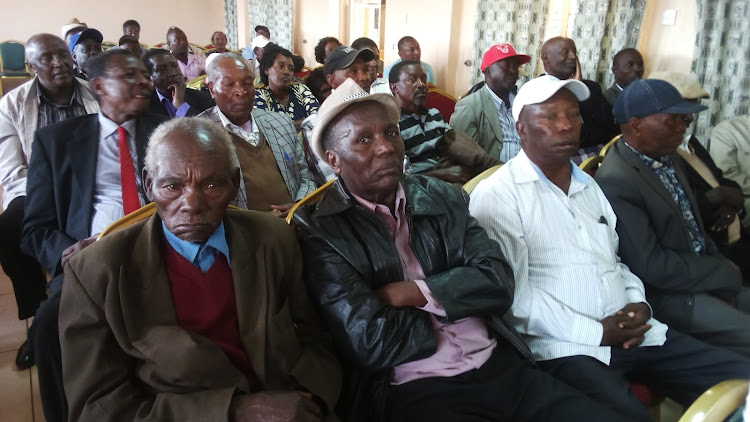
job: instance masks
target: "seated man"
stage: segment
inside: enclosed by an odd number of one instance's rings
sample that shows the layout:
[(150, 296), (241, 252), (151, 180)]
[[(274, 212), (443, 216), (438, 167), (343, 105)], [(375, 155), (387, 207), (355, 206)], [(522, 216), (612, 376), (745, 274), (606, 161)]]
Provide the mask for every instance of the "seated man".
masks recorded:
[(228, 52), (227, 45), (228, 41), (225, 33), (221, 31), (215, 31), (211, 37), (211, 42), (214, 47), (215, 48), (207, 52), (207, 55), (218, 53), (223, 53)]
[(129, 420), (195, 420), (264, 421), (321, 420), (335, 404), (340, 387), (341, 370), (327, 336), (323, 334), (302, 280), (302, 259), (294, 232), (285, 222), (259, 213), (226, 210), (229, 203), (237, 194), (240, 173), (230, 136), (220, 125), (203, 119), (189, 118), (172, 121), (161, 126), (150, 139), (144, 171), (144, 185), (147, 197), (156, 204), (156, 215), (101, 240), (73, 258), (66, 270), (60, 313), (60, 331), (65, 386), (70, 402), (69, 418), (76, 421)]
[[(255, 37), (261, 36), (268, 40), (272, 39), (271, 38), (270, 31), (267, 26), (261, 25), (257, 25), (254, 29), (255, 33)], [(252, 61), (255, 57), (254, 47), (252, 44), (243, 48), (241, 53), (242, 57), (248, 60), (248, 61)]]
[(87, 28), (88, 28), (87, 24), (79, 21), (77, 18), (71, 18), (66, 24), (62, 26), (61, 31), (61, 38), (65, 41), (66, 47), (68, 44), (71, 36), (81, 32)]
[(417, 40), (411, 36), (404, 36), (399, 40), (397, 45), (399, 58), (388, 66), (384, 71), (384, 76), (390, 75), (392, 68), (397, 64), (406, 60), (419, 62), (427, 76), (427, 82), (434, 84), (436, 83), (434, 73), (432, 68), (428, 63), (421, 61), (421, 49)]
[(398, 131), (399, 108), (390, 94), (366, 94), (352, 81), (347, 81), (321, 106), (319, 122), (313, 133), (314, 153), (325, 157), (339, 178), (325, 193), (318, 203), (295, 212), (294, 220), (300, 230), (308, 286), (340, 350), (356, 374), (371, 378), (360, 393), (368, 412), (353, 410), (357, 422), (381, 412), (388, 421), (427, 421), (626, 420), (530, 365), (528, 351), (516, 332), (500, 319), (513, 302), (513, 275), (498, 247), (468, 213), (464, 191), (431, 177), (403, 175), (404, 145)]
[(169, 28), (166, 38), (169, 50), (177, 60), (182, 74), (187, 82), (205, 73), (205, 55), (201, 52), (196, 52), (192, 51), (186, 35), (181, 29), (173, 26)]
[(379, 47), (375, 41), (366, 37), (361, 37), (352, 42), (351, 47), (355, 49), (360, 50), (364, 48), (368, 48), (374, 52), (375, 56), (371, 61), (367, 63), (367, 72), (370, 78), (371, 84), (368, 93), (391, 93), (388, 79), (385, 77), (379, 77), (380, 55)]
[(101, 44), (103, 40), (103, 36), (98, 30), (91, 28), (86, 28), (82, 32), (70, 36), (69, 44), (69, 49), (75, 64), (74, 74), (78, 79), (88, 80), (87, 71), (87, 64), (92, 58), (102, 53), (102, 49)]
[(497, 240), (515, 275), (515, 299), (507, 319), (523, 336), (541, 368), (632, 421), (651, 421), (648, 410), (630, 391), (626, 376), (639, 379), (687, 406), (710, 387), (722, 381), (750, 374), (750, 361), (729, 351), (712, 347), (672, 330), (652, 317), (642, 282), (619, 261), (615, 214), (593, 179), (569, 161), (577, 149), (581, 126), (577, 102), (585, 101), (590, 92), (581, 81), (541, 77), (524, 84), (512, 107), (524, 150), (472, 191), (469, 209), (492, 239)]
[(118, 41), (118, 47), (129, 51), (135, 56), (140, 58), (142, 54), (141, 46), (136, 38), (128, 35), (123, 35)]
[(291, 118), (285, 114), (253, 109), (254, 97), (253, 70), (247, 62), (235, 53), (220, 53), (209, 63), (207, 78), (208, 88), (217, 105), (200, 115), (221, 124), (230, 133), (236, 149), (242, 176), (239, 182), (239, 193), (233, 204), (246, 209), (270, 212), (283, 218), (295, 203), (317, 188), (310, 178), (304, 159), (304, 155)]
[(418, 62), (410, 61), (403, 61), (393, 66), (389, 77), (391, 90), (397, 103), (401, 109), (401, 117), (399, 122), (400, 134), (404, 142), (412, 173), (434, 176), (449, 182), (462, 184), (480, 172), (500, 162), (491, 157), (472, 139), (462, 132), (451, 129), (437, 109), (425, 107), (428, 93), (426, 74)]
[[(45, 296), (46, 279), (38, 263), (20, 250), (22, 223), (26, 193), (27, 174), (34, 133), (37, 129), (70, 118), (99, 111), (99, 106), (89, 90), (88, 83), (73, 76), (73, 60), (63, 40), (51, 34), (36, 34), (27, 41), (25, 51), (27, 64), (36, 75), (34, 79), (9, 92), (0, 99), (0, 185), (2, 189), (2, 211), (0, 219), (0, 264), (13, 285), (20, 320), (32, 317)], [(16, 363), (20, 369), (26, 369), (34, 365), (33, 350), (27, 341), (19, 349)]]
[(130, 19), (124, 22), (122, 27), (123, 31), (123, 35), (133, 36), (136, 40), (139, 40), (141, 28), (139, 23), (136, 20)]
[(368, 71), (368, 64), (375, 59), (375, 53), (369, 49), (360, 49), (360, 50), (345, 46), (340, 46), (329, 53), (324, 65), (323, 70), (326, 80), (333, 90), (339, 87), (343, 82), (350, 78), (354, 80), (364, 91), (369, 92), (372, 80)]
[[(744, 196), (744, 205), (746, 210), (750, 211), (750, 159), (750, 114), (725, 120), (714, 127), (711, 133), (709, 152), (716, 164), (723, 172), (724, 177), (735, 181), (742, 189)], [(750, 231), (750, 212), (748, 212), (743, 219), (743, 226)]]
[(618, 52), (613, 58), (612, 70), (614, 77), (614, 82), (608, 89), (603, 92), (604, 97), (610, 105), (614, 105), (616, 99), (622, 90), (635, 80), (643, 78), (644, 66), (643, 57), (639, 51), (633, 48), (627, 48)]
[(58, 334), (58, 312), (64, 265), (75, 254), (93, 242), (101, 231), (117, 219), (147, 203), (140, 178), (148, 135), (166, 118), (146, 115), (151, 87), (144, 64), (129, 52), (121, 49), (111, 49), (92, 59), (89, 66), (91, 88), (99, 103), (100, 113), (76, 117), (39, 129), (35, 134), (28, 172), (26, 208), (23, 222), (22, 249), (37, 260), (53, 279), (49, 286), (49, 298), (40, 305), (29, 331), (29, 340), (33, 342), (44, 414), (48, 422), (66, 421), (67, 408), (63, 391)]
[(506, 43), (493, 46), (489, 48), (483, 57), (480, 68), (484, 75), (485, 87), (474, 95), (469, 95), (458, 101), (450, 121), (450, 126), (467, 134), (477, 142), (490, 156), (499, 158), (501, 162), (506, 162), (518, 154), (521, 148), (520, 141), (512, 114), (512, 106), (517, 90), (516, 84), (519, 77), (519, 66), (530, 61), (530, 56), (517, 54), (512, 45)]
[(172, 53), (164, 49), (150, 49), (143, 55), (142, 59), (150, 76), (151, 81), (154, 87), (149, 108), (149, 113), (173, 117), (194, 116), (216, 105), (208, 93), (192, 89), (187, 89), (185, 80), (182, 74), (177, 60)]
[(554, 37), (543, 43), (541, 56), (546, 73), (561, 80), (574, 79), (581, 81), (585, 84), (591, 93), (587, 100), (580, 102), (579, 106), (583, 125), (581, 131), (580, 150), (573, 160), (577, 163), (590, 156), (597, 155), (604, 144), (620, 132), (614, 120), (612, 113), (612, 107), (606, 100), (598, 83), (591, 80), (582, 79), (576, 46), (572, 39), (561, 37)]
[(673, 86), (662, 80), (642, 79), (632, 83), (617, 97), (614, 112), (623, 132), (623, 138), (612, 146), (596, 174), (596, 179), (617, 214), (617, 230), (622, 260), (645, 284), (654, 315), (674, 328), (707, 343), (727, 348), (745, 356), (750, 356), (750, 298), (748, 289), (742, 287), (742, 279), (738, 268), (723, 256), (703, 229), (703, 219), (686, 177), (683, 164), (675, 152), (682, 142), (686, 127), (681, 115), (706, 110), (705, 106), (685, 101)]
[[(683, 137), (683, 142), (676, 151), (684, 163), (685, 172), (690, 188), (693, 192), (704, 224), (703, 230), (715, 243), (723, 255), (730, 259), (741, 269), (744, 280), (750, 280), (750, 240), (742, 228), (740, 218), (745, 215), (744, 200), (741, 188), (735, 181), (724, 177), (722, 171), (716, 166), (709, 153), (693, 134), (695, 119), (692, 113), (682, 115), (684, 123), (688, 129)], [(677, 72), (660, 71), (651, 73), (648, 78), (667, 81), (676, 88), (682, 97), (689, 101), (697, 103), (704, 98), (709, 98), (709, 95), (692, 76)]]

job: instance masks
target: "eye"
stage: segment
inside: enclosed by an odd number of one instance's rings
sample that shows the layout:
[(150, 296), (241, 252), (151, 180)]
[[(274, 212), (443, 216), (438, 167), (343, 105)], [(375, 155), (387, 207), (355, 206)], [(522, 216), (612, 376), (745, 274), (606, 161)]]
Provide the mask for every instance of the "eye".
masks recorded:
[(390, 137), (395, 137), (399, 135), (399, 132), (395, 130), (388, 130), (386, 133), (387, 136)]
[(163, 188), (169, 191), (175, 191), (177, 189), (177, 185), (175, 184), (168, 184)]
[(370, 138), (368, 137), (359, 137), (356, 142), (360, 144), (365, 144), (370, 142)]

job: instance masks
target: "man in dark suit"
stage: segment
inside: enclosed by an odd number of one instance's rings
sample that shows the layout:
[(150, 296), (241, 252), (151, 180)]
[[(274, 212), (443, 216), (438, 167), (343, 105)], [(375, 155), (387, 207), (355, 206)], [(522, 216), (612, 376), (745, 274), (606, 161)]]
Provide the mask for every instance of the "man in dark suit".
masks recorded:
[(192, 89), (188, 89), (177, 60), (172, 53), (164, 49), (151, 49), (146, 52), (142, 58), (154, 87), (149, 106), (149, 113), (173, 117), (195, 116), (216, 105), (208, 93)]
[(596, 174), (596, 179), (616, 212), (621, 259), (646, 285), (647, 296), (656, 317), (678, 330), (711, 344), (729, 349), (745, 356), (750, 356), (750, 290), (743, 288), (739, 268), (721, 254), (715, 244), (705, 232), (699, 208), (686, 176), (683, 162), (674, 152), (682, 142), (686, 126), (681, 115), (706, 110), (705, 106), (686, 101), (672, 85), (663, 80), (645, 79), (635, 81), (623, 90), (615, 102), (614, 113), (623, 130), (623, 138), (613, 145)]
[(145, 162), (144, 187), (157, 212), (153, 217), (111, 234), (74, 257), (66, 268), (60, 311), (61, 340), (65, 388), (70, 401), (70, 421), (162, 421), (166, 420), (243, 421), (321, 421), (334, 406), (341, 384), (341, 371), (329, 337), (321, 332), (319, 320), (308, 297), (302, 277), (302, 259), (295, 233), (283, 220), (258, 212), (226, 209), (238, 191), (240, 172), (231, 137), (220, 124), (197, 118), (175, 119), (158, 128), (151, 138)]
[[(66, 421), (67, 409), (62, 383), (58, 329), (58, 314), (63, 268), (68, 259), (93, 242), (100, 231), (117, 219), (147, 202), (140, 178), (148, 135), (167, 118), (145, 115), (151, 92), (151, 85), (143, 63), (126, 50), (112, 49), (93, 59), (88, 67), (92, 92), (99, 103), (100, 113), (78, 117), (44, 127), (35, 133), (27, 179), (27, 195), (21, 246), (24, 251), (36, 259), (53, 278), (49, 286), (49, 298), (40, 305), (29, 333), (37, 363), (42, 403), (47, 421)], [(118, 153), (122, 144), (123, 154)]]
[(626, 87), (634, 81), (643, 77), (644, 67), (644, 61), (640, 52), (633, 48), (627, 48), (618, 52), (613, 58), (612, 70), (614, 77), (614, 82), (603, 94), (609, 104), (614, 105), (617, 97), (622, 91)]

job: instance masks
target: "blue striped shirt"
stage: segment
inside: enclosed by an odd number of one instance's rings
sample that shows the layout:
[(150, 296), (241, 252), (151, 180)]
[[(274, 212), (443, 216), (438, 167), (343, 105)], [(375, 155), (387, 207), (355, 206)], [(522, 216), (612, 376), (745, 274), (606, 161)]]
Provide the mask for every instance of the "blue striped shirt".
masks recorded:
[(437, 163), (440, 157), (436, 148), (438, 142), (450, 128), (438, 110), (433, 108), (429, 109), (421, 107), (418, 114), (411, 114), (402, 108), (401, 118), (399, 123), (400, 133), (405, 145), (406, 155), (411, 163), (412, 173), (418, 173), (428, 171), (432, 169)]

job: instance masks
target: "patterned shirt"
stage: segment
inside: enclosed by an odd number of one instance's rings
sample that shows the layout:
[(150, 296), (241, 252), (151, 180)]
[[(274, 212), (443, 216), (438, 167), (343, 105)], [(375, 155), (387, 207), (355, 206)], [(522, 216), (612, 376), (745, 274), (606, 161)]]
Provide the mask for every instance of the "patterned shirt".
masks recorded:
[(628, 147), (657, 175), (676, 203), (682, 211), (683, 217), (688, 227), (693, 249), (697, 253), (702, 253), (705, 248), (705, 242), (703, 234), (700, 229), (692, 207), (686, 193), (685, 189), (679, 181), (676, 175), (672, 160), (670, 156), (662, 156), (655, 160), (643, 154), (625, 142)]
[(433, 108), (429, 109), (421, 107), (418, 114), (411, 114), (402, 108), (399, 125), (400, 133), (405, 145), (406, 155), (411, 164), (412, 173), (418, 173), (431, 170), (437, 163), (439, 159), (438, 153), (436, 147), (438, 142), (450, 128), (438, 110)]
[(39, 106), (38, 115), (38, 129), (70, 118), (81, 116), (87, 113), (79, 94), (79, 83), (75, 78), (73, 81), (73, 94), (67, 104), (55, 104), (46, 99), (42, 91), (41, 87), (37, 86), (37, 97)]
[(509, 97), (510, 108), (506, 106), (504, 101), (498, 97), (486, 84), (485, 87), (489, 92), (497, 111), (503, 137), (502, 142), (502, 146), (499, 157), (502, 162), (506, 162), (517, 155), (521, 149), (521, 142), (515, 126), (515, 121), (512, 115), (512, 106), (516, 93), (510, 92)]
[(259, 109), (264, 109), (270, 111), (283, 113), (288, 115), (294, 121), (307, 118), (309, 115), (317, 113), (320, 106), (320, 104), (306, 85), (294, 83), (290, 85), (288, 106), (285, 106), (276, 100), (269, 88), (264, 86), (256, 89), (254, 106)]

